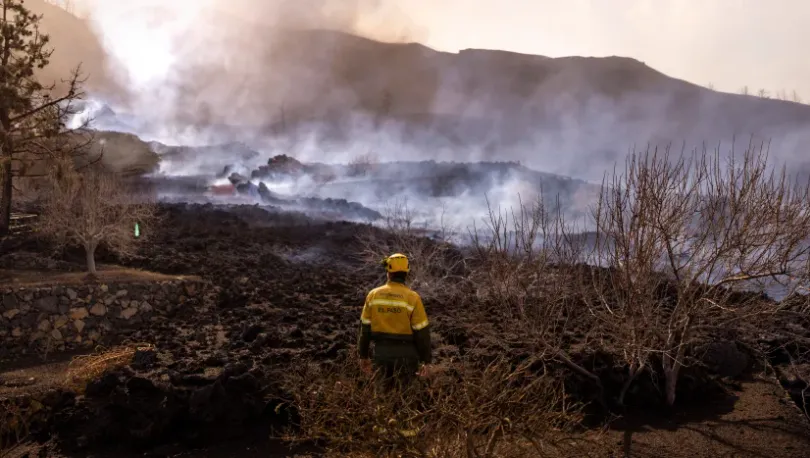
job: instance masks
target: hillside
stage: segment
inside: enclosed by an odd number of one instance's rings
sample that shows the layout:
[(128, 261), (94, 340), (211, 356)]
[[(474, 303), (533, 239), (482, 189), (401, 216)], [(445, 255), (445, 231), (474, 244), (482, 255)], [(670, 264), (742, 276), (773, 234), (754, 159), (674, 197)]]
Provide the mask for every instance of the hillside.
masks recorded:
[(80, 64), (87, 84), (93, 90), (104, 90), (109, 93), (122, 89), (114, 80), (108, 76), (108, 60), (101, 42), (88, 21), (77, 18), (60, 8), (42, 0), (26, 0), (25, 4), (32, 12), (43, 16), (41, 23), (41, 28), (51, 36), (50, 44), (53, 51), (49, 64), (46, 68), (39, 71), (40, 78), (47, 84), (56, 84), (58, 89), (64, 87), (61, 83), (70, 76), (71, 70)]
[[(282, 137), (309, 149), (301, 154), (315, 160), (360, 145), (388, 158), (455, 160), (520, 160), (534, 168), (596, 180), (633, 145), (673, 143), (678, 148), (738, 138), (771, 141), (775, 158), (788, 161), (794, 170), (809, 165), (801, 146), (810, 140), (810, 107), (795, 103), (717, 92), (669, 77), (636, 60), (622, 57), (591, 58), (583, 57), (552, 58), (499, 51), (469, 49), (456, 53), (439, 52), (416, 43), (383, 43), (331, 30), (284, 31), (223, 16), (211, 17), (205, 37), (192, 37), (176, 50), (184, 59), (172, 72), (172, 79), (155, 88), (159, 95), (122, 92), (129, 101), (115, 109), (146, 121), (137, 130), (157, 134), (193, 126), (210, 133), (206, 143)], [(58, 37), (82, 37), (70, 52), (96, 68), (103, 68), (101, 46), (88, 38), (94, 33), (88, 23), (61, 12), (44, 25), (53, 28), (54, 43), (66, 42)], [(92, 95), (105, 100), (122, 100), (122, 94), (110, 72), (90, 81)], [(55, 61), (51, 72), (64, 73), (66, 62)]]

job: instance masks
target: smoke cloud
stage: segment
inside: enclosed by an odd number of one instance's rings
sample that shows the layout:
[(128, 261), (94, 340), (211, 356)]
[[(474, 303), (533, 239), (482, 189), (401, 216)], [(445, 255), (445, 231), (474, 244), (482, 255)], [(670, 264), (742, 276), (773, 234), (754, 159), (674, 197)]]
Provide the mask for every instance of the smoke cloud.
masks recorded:
[[(757, 55), (797, 38), (796, 22), (808, 8), (798, 2), (781, 22), (751, 1), (737, 2), (719, 0), (708, 6), (685, 6), (676, 0), (656, 2), (631, 0), (619, 6), (608, 0), (554, 2), (427, 0), (232, 0), (118, 1), (84, 0), (83, 11), (103, 50), (107, 84), (96, 87), (91, 95), (114, 108), (117, 116), (100, 125), (171, 144), (204, 145), (242, 141), (260, 154), (242, 158), (231, 148), (213, 148), (194, 156), (164, 161), (163, 173), (185, 175), (218, 173), (223, 167), (237, 163), (251, 170), (277, 153), (288, 153), (303, 161), (344, 162), (371, 152), (383, 161), (431, 159), (449, 161), (518, 160), (534, 169), (596, 181), (632, 148), (672, 144), (676, 150), (727, 142), (737, 135), (739, 150), (753, 133), (759, 141), (773, 140), (774, 158), (810, 168), (804, 147), (810, 140), (810, 112), (805, 106), (718, 93), (661, 74), (652, 68), (729, 89), (737, 83), (729, 77), (703, 78), (702, 74), (732, 67), (737, 77), (747, 73), (762, 79), (765, 71), (804, 71), (796, 58), (791, 67), (781, 49), (780, 65), (759, 65), (756, 72), (742, 72), (737, 49)], [(626, 55), (645, 61), (651, 68), (634, 59), (545, 58), (500, 51), (462, 50), (470, 47), (503, 49), (546, 55)], [(503, 196), (525, 186), (515, 181), (496, 184), (491, 193)], [(375, 196), (367, 189), (345, 195), (363, 201)], [(484, 189), (474, 189), (480, 200)]]
[(353, 46), (362, 46), (362, 42), (338, 40), (328, 34), (314, 37), (297, 34), (297, 31), (319, 29), (354, 33), (385, 41), (419, 40), (424, 38), (402, 12), (390, 2), (375, 0), (176, 0), (172, 2), (143, 0), (127, 2), (97, 1), (85, 6), (88, 17), (108, 54), (110, 75), (128, 89), (118, 103), (128, 111), (148, 115), (156, 122), (210, 126), (219, 124), (260, 126), (280, 120), (282, 111), (296, 109), (285, 116), (317, 116), (339, 101), (342, 106), (351, 106), (353, 94), (340, 88), (341, 80), (350, 69)]

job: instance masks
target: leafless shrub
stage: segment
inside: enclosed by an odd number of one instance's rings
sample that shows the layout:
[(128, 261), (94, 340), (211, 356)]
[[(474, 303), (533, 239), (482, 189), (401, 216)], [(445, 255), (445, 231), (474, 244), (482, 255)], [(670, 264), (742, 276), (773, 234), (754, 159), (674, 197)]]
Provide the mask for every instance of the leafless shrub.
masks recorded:
[(597, 242), (591, 263), (606, 267), (607, 271), (595, 270), (590, 283), (583, 288), (589, 312), (597, 318), (602, 329), (623, 354), (630, 371), (622, 396), (636, 375), (658, 360), (664, 376), (666, 403), (673, 405), (680, 371), (687, 363), (687, 348), (736, 323), (778, 311), (780, 306), (757, 295), (777, 283), (790, 290), (807, 284), (810, 231), (810, 204), (808, 186), (789, 185), (785, 173), (768, 172), (765, 153), (748, 149), (739, 164), (732, 156), (725, 165), (718, 154), (696, 154), (691, 158), (672, 159), (667, 151), (631, 155), (624, 173), (605, 183), (594, 216), (597, 226)]
[(13, 204), (24, 206), (27, 204), (34, 204), (39, 202), (43, 194), (43, 185), (42, 181), (35, 178), (27, 177), (17, 177), (13, 183), (13, 187), (15, 198)]
[(374, 170), (379, 161), (377, 155), (371, 152), (365, 154), (356, 156), (349, 162), (347, 174), (352, 177), (364, 176)]
[[(156, 206), (153, 199), (148, 193), (137, 190), (132, 183), (127, 182), (118, 174), (107, 170), (97, 164), (77, 172), (70, 164), (56, 162), (48, 177), (48, 189), (39, 223), (39, 229), (43, 235), (51, 238), (59, 245), (77, 245), (85, 248), (88, 273), (96, 273), (95, 253), (98, 246), (103, 245), (123, 258), (136, 255), (139, 240), (147, 236), (150, 225), (156, 221)], [(139, 224), (140, 238), (134, 236), (135, 223)]]
[(24, 456), (19, 450), (24, 441), (29, 440), (34, 427), (43, 421), (48, 412), (46, 407), (39, 401), (31, 396), (19, 395), (0, 399), (0, 458), (16, 456)]
[(411, 268), (408, 281), (426, 298), (451, 295), (461, 280), (460, 275), (463, 271), (463, 258), (451, 243), (454, 232), (444, 221), (444, 212), (442, 211), (438, 229), (428, 230), (427, 225), (416, 224), (413, 211), (405, 200), (390, 205), (383, 211), (384, 219), (382, 231), (374, 227), (370, 227), (358, 236), (362, 249), (360, 257), (369, 268), (380, 269), (380, 264), (383, 259), (393, 253), (401, 252), (409, 257)]
[[(521, 335), (525, 342), (534, 351), (534, 357), (546, 361), (556, 361), (591, 381), (601, 392), (603, 388), (599, 377), (578, 363), (569, 355), (570, 343), (566, 341), (566, 334), (575, 326), (580, 331), (581, 345), (586, 345), (590, 326), (589, 317), (582, 315), (580, 308), (580, 294), (573, 279), (580, 275), (577, 265), (584, 257), (586, 246), (582, 238), (575, 236), (576, 227), (566, 221), (558, 199), (550, 209), (540, 194), (528, 206), (520, 199), (520, 209), (494, 210), (488, 202), (489, 215), (482, 229), (475, 226), (471, 231), (472, 251), (468, 279), (475, 287), (475, 299), (464, 301), (465, 313), (473, 319), (482, 322), (500, 321), (506, 327)], [(603, 395), (597, 401), (604, 404)]]
[(541, 194), (529, 204), (524, 204), (521, 198), (518, 209), (494, 209), (487, 198), (488, 217), (481, 228), (474, 224), (470, 232), (472, 251), (471, 258), (475, 267), (470, 270), (470, 279), (476, 286), (477, 299), (486, 303), (497, 304), (515, 317), (522, 319), (527, 318), (527, 302), (540, 298), (546, 299), (550, 296), (561, 297), (549, 290), (560, 284), (559, 280), (563, 267), (574, 265), (580, 257), (582, 248), (566, 223), (558, 202), (555, 208), (548, 209)]
[(28, 437), (30, 428), (27, 420), (28, 414), (27, 409), (19, 404), (22, 403), (17, 399), (4, 399), (0, 401), (0, 458), (14, 454), (14, 447), (18, 444), (22, 442)]
[(560, 385), (549, 376), (530, 371), (531, 364), (527, 363), (514, 367), (503, 360), (498, 360), (485, 367), (456, 366), (429, 380), (392, 387), (382, 380), (369, 380), (353, 365), (345, 365), (342, 371), (328, 370), (317, 364), (305, 364), (287, 377), (286, 386), (293, 396), (292, 403), (301, 419), (297, 431), (287, 439), (324, 441), (329, 451), (336, 456), (383, 456), (440, 457), (498, 457), (543, 456), (546, 452), (568, 446), (572, 428), (581, 420), (579, 407), (569, 402)]

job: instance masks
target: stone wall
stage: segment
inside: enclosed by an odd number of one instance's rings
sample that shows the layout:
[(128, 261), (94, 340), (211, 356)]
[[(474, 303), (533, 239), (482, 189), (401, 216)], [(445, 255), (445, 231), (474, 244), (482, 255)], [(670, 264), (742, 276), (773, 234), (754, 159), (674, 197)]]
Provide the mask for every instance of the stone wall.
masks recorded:
[(208, 294), (210, 284), (194, 278), (184, 278), (159, 281), (145, 281), (110, 284), (84, 284), (26, 287), (0, 286), (0, 346), (6, 349), (15, 348), (24, 353), (37, 349), (57, 351), (91, 347), (106, 340), (118, 330), (142, 327), (171, 315), (177, 308), (195, 307), (202, 304)]

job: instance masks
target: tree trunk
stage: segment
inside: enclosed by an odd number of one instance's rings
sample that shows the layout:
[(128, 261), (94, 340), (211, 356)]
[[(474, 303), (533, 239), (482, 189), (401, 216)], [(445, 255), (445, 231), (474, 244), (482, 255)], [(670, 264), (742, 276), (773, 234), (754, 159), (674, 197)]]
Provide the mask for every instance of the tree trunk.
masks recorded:
[(6, 157), (5, 152), (2, 156), (0, 167), (3, 167), (0, 171), (0, 185), (3, 189), (0, 189), (0, 237), (8, 235), (10, 231), (10, 225), (12, 198), (12, 166), (10, 158)]
[(664, 354), (662, 363), (665, 381), (665, 397), (667, 406), (672, 407), (676, 399), (676, 394), (677, 384), (682, 363), (685, 354), (684, 350), (685, 346), (681, 345), (675, 355), (669, 354)]
[(93, 274), (97, 273), (96, 272), (95, 254), (96, 246), (95, 242), (85, 246), (86, 256), (86, 261), (88, 273)]
[(665, 390), (666, 402), (667, 406), (672, 407), (676, 399), (676, 391), (679, 372), (680, 366), (675, 363), (671, 369), (665, 369)]
[(3, 129), (0, 133), (0, 186), (3, 186), (0, 190), (0, 236), (8, 235), (10, 231), (12, 202), (13, 194), (13, 176), (12, 163), (14, 147), (10, 132), (10, 124), (8, 111), (2, 106), (0, 106), (0, 129)]
[[(10, 231), (12, 198), (13, 192), (12, 164), (13, 152), (13, 143), (11, 139), (11, 131), (10, 110), (6, 100), (1, 100), (0, 105), (0, 232), (0, 237), (8, 235)], [(11, 40), (8, 33), (12, 29), (8, 27), (8, 17), (9, 9), (13, 6), (6, 2), (2, 2), (2, 22), (4, 26), (2, 37), (2, 49), (0, 49), (0, 65), (3, 70), (0, 74), (0, 87), (7, 89), (9, 85), (9, 74), (7, 70), (11, 56), (10, 44)]]
[[(676, 391), (679, 374), (686, 355), (686, 343), (689, 337), (691, 329), (692, 315), (688, 315), (683, 326), (679, 331), (679, 339), (669, 341), (669, 351), (665, 353), (662, 361), (665, 375), (665, 386), (666, 402), (669, 407), (673, 407), (676, 396)], [(676, 347), (678, 351), (673, 351)]]
[(629, 367), (628, 377), (625, 381), (621, 389), (618, 399), (618, 404), (624, 408), (626, 394), (631, 386), (637, 375), (643, 371), (645, 367), (645, 364), (640, 364), (635, 360)]

